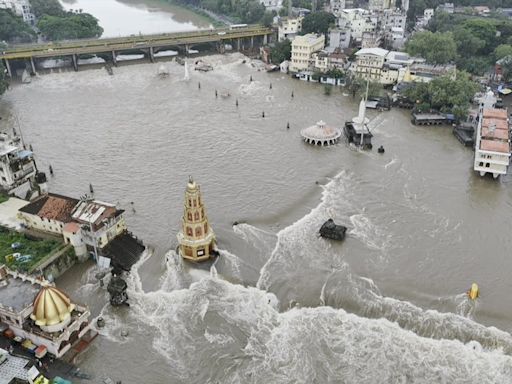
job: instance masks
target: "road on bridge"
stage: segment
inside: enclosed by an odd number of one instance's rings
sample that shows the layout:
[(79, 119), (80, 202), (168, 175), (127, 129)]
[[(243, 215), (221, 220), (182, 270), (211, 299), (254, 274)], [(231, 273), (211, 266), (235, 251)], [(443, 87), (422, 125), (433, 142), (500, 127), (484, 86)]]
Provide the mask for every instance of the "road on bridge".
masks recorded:
[(39, 58), (74, 55), (100, 53), (133, 49), (155, 48), (162, 47), (225, 41), (260, 36), (266, 36), (272, 33), (272, 29), (259, 25), (247, 25), (249, 26), (192, 31), (194, 32), (169, 33), (150, 35), (132, 35), (127, 37), (123, 37), (103, 39), (90, 39), (56, 42), (52, 42), (41, 44), (29, 44), (13, 46), (0, 54), (0, 59), (6, 60)]

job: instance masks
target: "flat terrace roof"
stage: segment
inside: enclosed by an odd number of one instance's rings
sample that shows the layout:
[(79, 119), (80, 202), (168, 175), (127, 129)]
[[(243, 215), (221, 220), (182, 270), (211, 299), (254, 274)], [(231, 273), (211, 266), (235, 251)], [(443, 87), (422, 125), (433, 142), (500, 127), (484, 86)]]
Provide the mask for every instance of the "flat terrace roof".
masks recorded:
[(508, 131), (509, 128), (508, 123), (506, 120), (493, 118), (486, 118), (484, 117), (482, 121), (482, 127), (489, 128), (492, 126), (499, 130), (504, 130)]
[(482, 132), (482, 138), (498, 139), (503, 140), (508, 140), (509, 136), (508, 130), (498, 129), (491, 130), (487, 127), (482, 127), (481, 134)]
[(488, 108), (484, 108), (483, 113), (483, 118), (491, 118), (504, 120), (506, 121), (508, 117), (507, 114), (507, 110), (505, 109)]
[(37, 284), (33, 284), (29, 281), (24, 281), (20, 278), (15, 278), (9, 275), (6, 280), (8, 285), (4, 286), (0, 286), (0, 303), (5, 307), (12, 307), (16, 312), (20, 312), (24, 309), (31, 305), (37, 294), (40, 290), (41, 286)]

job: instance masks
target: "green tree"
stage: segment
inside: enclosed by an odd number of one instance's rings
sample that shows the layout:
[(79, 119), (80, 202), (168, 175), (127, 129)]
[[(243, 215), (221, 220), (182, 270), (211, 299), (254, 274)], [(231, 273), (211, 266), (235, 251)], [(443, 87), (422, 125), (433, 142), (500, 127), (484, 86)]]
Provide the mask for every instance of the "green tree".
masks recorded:
[(274, 13), (266, 10), (260, 22), (262, 24), (265, 26), (269, 27), (272, 25), (274, 16)]
[(453, 37), (457, 46), (457, 50), (459, 55), (467, 58), (476, 56), (485, 46), (486, 42), (476, 36), (469, 30), (461, 25), (455, 27), (453, 31)]
[(466, 29), (470, 31), (472, 35), (485, 42), (484, 53), (491, 53), (494, 49), (496, 45), (497, 40), (496, 36), (498, 31), (494, 22), (490, 20), (478, 19), (468, 19), (461, 24)]
[(434, 16), (430, 20), (427, 27), (431, 32), (448, 32), (453, 28), (452, 19), (451, 15), (443, 11), (438, 11), (440, 12), (435, 12)]
[(44, 15), (57, 16), (62, 16), (65, 12), (62, 6), (58, 0), (30, 0), (31, 10), (38, 19)]
[(29, 42), (35, 40), (35, 32), (24, 22), (22, 18), (16, 15), (10, 10), (0, 9), (0, 41), (4, 40), (8, 42)]
[(496, 61), (501, 59), (507, 56), (512, 56), (512, 46), (507, 44), (502, 44), (498, 46), (497, 46), (494, 51), (494, 57)]
[(378, 97), (382, 95), (383, 91), (383, 87), (380, 83), (374, 82), (369, 82), (363, 78), (357, 77), (353, 77), (349, 79), (348, 85), (348, 89), (354, 98), (360, 99), (366, 96), (366, 91), (368, 86), (368, 98), (374, 97)]
[(406, 97), (413, 101), (418, 105), (422, 105), (423, 109), (428, 108), (432, 108), (445, 113), (453, 113), (457, 119), (463, 119), (466, 115), (472, 99), (479, 86), (471, 80), (468, 74), (464, 72), (459, 72), (455, 80), (447, 76), (439, 77), (428, 83), (417, 83), (414, 87), (408, 88), (405, 92)]
[(287, 39), (283, 40), (283, 41), (275, 43), (274, 47), (271, 48), (270, 54), (272, 63), (279, 65), (281, 63), (286, 60), (290, 60), (291, 56), (291, 41)]
[(451, 62), (456, 58), (457, 52), (457, 47), (452, 35), (450, 32), (445, 33), (425, 31), (426, 32), (419, 32), (413, 35), (406, 45), (406, 51), (413, 56), (419, 56), (425, 58), (427, 62), (441, 64)]
[(53, 40), (88, 38), (100, 37), (103, 32), (103, 28), (100, 27), (96, 18), (89, 14), (85, 13), (75, 13), (69, 12), (63, 17), (44, 15), (38, 22), (37, 26), (40, 30), (48, 39)]
[(334, 15), (327, 12), (322, 11), (320, 12), (311, 13), (304, 17), (302, 24), (302, 34), (312, 33), (323, 34), (327, 34), (329, 27), (335, 23), (336, 19)]

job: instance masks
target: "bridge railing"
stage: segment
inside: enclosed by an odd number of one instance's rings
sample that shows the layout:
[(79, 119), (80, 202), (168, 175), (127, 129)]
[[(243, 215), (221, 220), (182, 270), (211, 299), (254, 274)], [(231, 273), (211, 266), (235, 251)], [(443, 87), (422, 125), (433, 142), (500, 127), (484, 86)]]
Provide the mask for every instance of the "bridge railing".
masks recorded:
[(261, 31), (267, 31), (269, 28), (256, 24), (245, 27), (231, 30), (230, 28), (203, 29), (194, 31), (171, 33), (148, 34), (142, 35), (143, 34), (120, 37), (92, 39), (81, 39), (50, 42), (39, 44), (21, 44), (10, 47), (3, 52), (3, 54), (16, 53), (43, 50), (56, 50), (70, 48), (78, 48), (96, 46), (106, 46), (114, 44), (132, 43), (134, 44), (139, 43), (158, 42), (158, 40), (166, 40), (193, 37), (210, 36), (212, 33), (238, 34), (242, 32)]

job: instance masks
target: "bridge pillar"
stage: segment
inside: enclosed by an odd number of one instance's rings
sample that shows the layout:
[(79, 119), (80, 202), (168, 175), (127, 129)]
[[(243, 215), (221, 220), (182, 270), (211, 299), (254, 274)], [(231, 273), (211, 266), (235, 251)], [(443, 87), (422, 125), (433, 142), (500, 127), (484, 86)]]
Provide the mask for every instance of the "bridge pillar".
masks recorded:
[(8, 76), (12, 78), (12, 74), (9, 62), (6, 58), (4, 61)]
[(155, 62), (154, 51), (153, 47), (149, 47), (149, 58), (152, 63), (154, 63)]
[(34, 61), (33, 57), (30, 58), (31, 70), (31, 75), (35, 75), (36, 74), (36, 70)]
[(250, 38), (250, 48), (253, 49), (254, 47), (254, 38), (252, 35)]
[(114, 50), (112, 52), (112, 59), (114, 66), (117, 66), (116, 54)]
[(74, 70), (77, 71), (78, 71), (78, 61), (77, 56), (78, 55), (74, 54), (72, 56), (72, 61)]
[(187, 56), (189, 55), (189, 51), (190, 47), (189, 44), (185, 44), (185, 55)]
[(266, 33), (263, 38), (263, 44), (266, 45), (268, 44), (268, 36)]
[(240, 51), (241, 47), (241, 40), (239, 37), (237, 40), (237, 50)]

